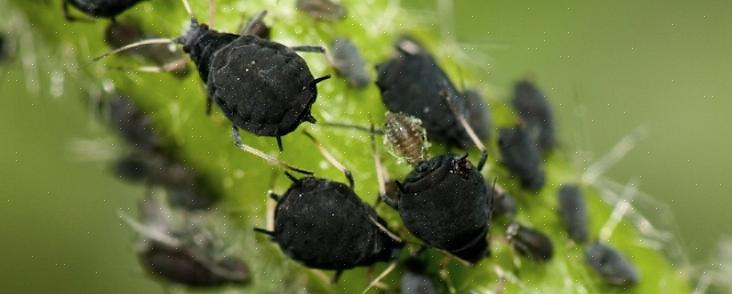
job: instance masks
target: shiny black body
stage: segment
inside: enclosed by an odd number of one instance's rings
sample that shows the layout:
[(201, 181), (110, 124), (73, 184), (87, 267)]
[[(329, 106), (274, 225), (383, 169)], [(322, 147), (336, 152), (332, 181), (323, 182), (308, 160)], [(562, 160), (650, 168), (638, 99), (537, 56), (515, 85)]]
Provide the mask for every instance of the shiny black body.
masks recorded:
[(532, 138), (538, 145), (540, 150), (545, 153), (553, 149), (556, 145), (555, 130), (553, 112), (545, 95), (532, 83), (528, 81), (520, 81), (515, 85), (514, 92), (514, 96), (511, 102), (513, 107), (517, 114), (522, 120)]
[(388, 110), (392, 112), (409, 114), (420, 119), (428, 133), (428, 137), (432, 140), (454, 146), (465, 148), (472, 147), (473, 143), (447, 104), (445, 97), (451, 97), (454, 109), (462, 113), (466, 118), (475, 117), (466, 114), (466, 97), (459, 92), (433, 57), (412, 40), (402, 39), (397, 44), (398, 55), (387, 61), (377, 66), (378, 75), (376, 83), (381, 92), (382, 100)]
[(586, 202), (581, 190), (577, 185), (570, 184), (566, 184), (561, 186), (558, 192), (558, 204), (557, 211), (566, 231), (571, 239), (578, 243), (583, 243), (587, 241), (588, 237), (588, 224), (587, 207)]
[(542, 158), (539, 149), (533, 142), (528, 133), (524, 128), (519, 126), (512, 128), (501, 128), (499, 131), (499, 137), (498, 144), (501, 155), (501, 163), (506, 166), (513, 175), (519, 179), (521, 186), (530, 190), (539, 190), (545, 185), (545, 177)]
[(413, 257), (408, 259), (403, 263), (405, 270), (401, 278), (400, 287), (402, 294), (432, 294), (436, 293), (436, 289), (428, 275), (426, 266), (423, 261), (422, 261), (417, 258)]
[(276, 208), (274, 232), (269, 233), (285, 254), (308, 267), (322, 269), (339, 271), (359, 266), (367, 266), (377, 262), (391, 260), (396, 256), (402, 244), (392, 239), (373, 222), (377, 221), (386, 228), (386, 225), (371, 207), (361, 201), (351, 188), (343, 184), (313, 177), (306, 177), (296, 181), (278, 201)]
[(67, 10), (66, 5), (70, 4), (79, 10), (90, 16), (106, 18), (113, 18), (142, 1), (143, 0), (63, 0), (64, 8)]
[(398, 210), (406, 228), (428, 245), (444, 250), (470, 263), (476, 263), (488, 253), (487, 234), (491, 211), (488, 192), (482, 174), (464, 157), (457, 157), (450, 155), (441, 155), (420, 163), (406, 177), (400, 188), (398, 201), (391, 203)]
[(221, 286), (229, 284), (244, 284), (248, 282), (250, 278), (248, 267), (241, 261), (231, 257), (216, 261), (208, 259), (190, 248), (169, 246), (163, 243), (152, 240), (149, 240), (146, 248), (139, 255), (140, 262), (150, 273), (154, 274), (167, 281), (191, 287), (210, 287)]
[(621, 253), (615, 249), (606, 245), (598, 243), (594, 243), (585, 249), (585, 255), (588, 265), (600, 275), (608, 284), (618, 286), (629, 286), (639, 283), (640, 277), (637, 268)]
[(523, 226), (517, 223), (513, 223), (507, 228), (506, 235), (512, 247), (522, 255), (536, 261), (545, 262), (549, 260), (553, 257), (553, 242), (543, 233), (535, 229)]
[(187, 33), (179, 41), (183, 46), (184, 51), (189, 54), (197, 66), (200, 76), (207, 86), (209, 101), (215, 102), (234, 125), (256, 135), (277, 137), (285, 135), (293, 131), (304, 121), (315, 122), (310, 112), (317, 95), (316, 85), (318, 81), (313, 78), (305, 61), (291, 49), (281, 44), (250, 35), (237, 35), (218, 32), (210, 29), (205, 25), (193, 21)]

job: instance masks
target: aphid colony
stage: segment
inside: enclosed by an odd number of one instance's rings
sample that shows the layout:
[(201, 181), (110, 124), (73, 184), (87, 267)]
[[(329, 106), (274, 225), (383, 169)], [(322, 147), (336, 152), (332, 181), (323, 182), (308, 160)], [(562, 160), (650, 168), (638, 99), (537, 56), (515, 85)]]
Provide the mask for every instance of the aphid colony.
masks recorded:
[[(111, 23), (105, 39), (116, 53), (134, 49), (133, 53), (155, 64), (157, 68), (184, 78), (188, 68), (180, 53), (160, 44), (178, 43), (193, 62), (206, 87), (209, 105), (216, 103), (231, 123), (233, 140), (238, 147), (265, 160), (306, 175), (300, 178), (287, 173), (292, 183), (283, 195), (269, 194), (276, 203), (273, 230), (255, 229), (271, 238), (287, 256), (307, 267), (336, 271), (335, 280), (343, 270), (399, 260), (407, 243), (367, 204), (354, 192), (352, 174), (311, 135), (306, 132), (326, 159), (343, 172), (350, 184), (317, 177), (310, 172), (296, 168), (242, 142), (238, 130), (243, 129), (257, 136), (275, 137), (282, 151), (280, 137), (290, 134), (303, 122), (316, 123), (310, 110), (317, 97), (317, 85), (331, 76), (314, 78), (306, 62), (297, 52), (326, 52), (321, 46), (288, 47), (269, 39), (270, 29), (263, 21), (266, 11), (260, 12), (237, 34), (216, 31), (197, 21), (184, 1), (191, 18), (190, 26), (184, 34), (174, 40), (145, 40), (149, 37), (133, 24)], [(537, 262), (550, 262), (554, 254), (554, 243), (545, 233), (516, 221), (518, 202), (503, 186), (504, 179), (485, 179), (483, 174), (488, 153), (482, 142), (489, 139), (493, 127), (485, 100), (477, 90), (458, 89), (427, 49), (411, 37), (403, 37), (395, 42), (396, 55), (376, 66), (376, 84), (387, 112), (383, 128), (384, 142), (394, 155), (413, 169), (400, 180), (392, 181), (386, 178), (375, 141), (375, 128), (370, 129), (380, 199), (399, 213), (405, 229), (419, 240), (422, 249), (434, 248), (473, 267), (489, 254), (489, 232), (493, 216), (510, 219), (505, 231), (506, 240), (517, 253)], [(244, 262), (232, 257), (213, 257), (206, 238), (203, 245), (189, 240), (195, 233), (195, 226), (177, 227), (163, 220), (160, 208), (151, 200), (143, 203), (141, 222), (130, 221), (146, 241), (139, 252), (142, 263), (150, 272), (173, 282), (191, 286), (215, 286), (228, 283), (246, 283), (250, 275)], [(113, 169), (122, 177), (165, 187), (174, 207), (186, 210), (211, 207), (215, 198), (194, 172), (165, 154), (162, 139), (151, 131), (151, 121), (123, 96), (115, 96), (108, 101), (109, 122), (135, 150), (118, 161)], [(528, 80), (516, 84), (512, 105), (519, 120), (514, 127), (500, 128), (497, 138), (501, 163), (525, 190), (531, 192), (543, 189), (546, 179), (542, 159), (556, 147), (553, 115), (545, 96)], [(639, 275), (633, 265), (617, 250), (596, 242), (586, 249), (587, 264), (611, 285), (628, 285), (636, 283)], [(578, 186), (564, 185), (558, 191), (558, 215), (570, 238), (579, 245), (589, 240), (587, 206)], [(328, 56), (337, 73), (356, 89), (367, 87), (372, 81), (366, 63), (353, 42), (343, 37), (333, 40)], [(398, 263), (405, 268), (401, 293), (432, 293), (436, 291), (422, 258), (411, 256)], [(140, 1), (64, 0), (64, 14), (70, 18), (68, 4), (91, 16), (113, 18)], [(296, 7), (317, 19), (335, 21), (346, 17), (346, 8), (327, 0), (313, 1), (299, 0)], [(441, 154), (428, 156), (428, 138), (450, 147), (479, 149), (482, 155), (474, 165), (466, 155)]]

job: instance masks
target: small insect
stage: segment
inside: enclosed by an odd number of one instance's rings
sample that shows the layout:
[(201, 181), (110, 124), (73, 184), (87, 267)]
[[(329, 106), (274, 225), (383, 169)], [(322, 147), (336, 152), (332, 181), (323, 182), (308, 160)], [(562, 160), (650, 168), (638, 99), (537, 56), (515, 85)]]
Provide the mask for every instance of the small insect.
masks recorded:
[(521, 254), (533, 260), (544, 262), (550, 260), (553, 256), (553, 243), (545, 234), (535, 229), (526, 227), (514, 222), (508, 226), (506, 233), (507, 238), (512, 247)]
[(64, 4), (62, 4), (64, 16), (68, 21), (74, 21), (79, 19), (71, 15), (68, 7), (69, 5), (73, 6), (82, 12), (93, 17), (110, 18), (114, 19), (118, 15), (131, 8), (143, 0), (62, 0)]
[(561, 220), (570, 238), (576, 242), (583, 243), (587, 241), (588, 237), (588, 227), (587, 206), (582, 192), (578, 186), (573, 184), (563, 184), (558, 191), (558, 212)]
[(499, 137), (498, 144), (501, 155), (502, 164), (506, 166), (519, 180), (523, 187), (534, 191), (542, 188), (545, 183), (545, 176), (543, 166), (543, 162), (537, 146), (533, 142), (525, 129), (521, 126), (517, 126), (512, 128), (501, 128), (499, 131)]
[(372, 82), (368, 72), (366, 69), (366, 63), (355, 44), (349, 38), (337, 38), (332, 41), (328, 55), (331, 62), (337, 73), (342, 76), (348, 81), (349, 85), (355, 88), (363, 88)]
[(600, 275), (608, 284), (616, 286), (630, 286), (638, 283), (640, 278), (638, 271), (634, 265), (621, 253), (610, 246), (599, 243), (595, 243), (587, 247), (585, 251), (586, 260), (590, 267)]
[[(397, 257), (403, 242), (386, 228), (386, 224), (369, 205), (360, 200), (353, 190), (353, 185), (347, 185), (326, 179), (309, 176), (298, 179), (287, 173), (293, 183), (282, 196), (270, 192), (270, 197), (277, 202), (274, 215), (274, 231), (256, 228), (256, 232), (267, 234), (276, 243), (287, 256), (308, 267), (336, 271), (334, 282), (338, 279), (342, 271), (360, 266), (368, 266), (378, 262), (391, 260)], [(308, 134), (309, 138), (313, 139), (326, 160), (342, 171), (351, 184), (352, 181), (351, 173), (312, 137)], [(272, 160), (267, 157), (259, 156), (268, 161)]]
[(298, 0), (296, 5), (299, 10), (305, 12), (313, 18), (318, 20), (335, 21), (343, 19), (346, 17), (346, 8), (339, 3), (329, 0)]
[[(179, 78), (186, 77), (190, 71), (187, 63), (182, 52), (173, 47), (163, 44), (155, 44), (148, 46), (139, 48), (129, 51), (132, 54), (142, 57), (158, 66), (156, 67), (145, 67), (141, 70), (159, 71), (168, 72)], [(114, 49), (120, 48), (152, 36), (147, 36), (139, 24), (132, 22), (111, 22), (107, 27), (105, 33), (105, 42)]]
[(491, 207), (493, 211), (492, 217), (497, 217), (505, 215), (511, 217), (515, 215), (517, 211), (517, 203), (515, 198), (507, 191), (499, 186), (495, 185), (492, 189), (492, 193), (491, 194), (493, 203)]
[(405, 160), (408, 164), (413, 165), (425, 160), (427, 155), (427, 150), (429, 146), (425, 129), (422, 126), (421, 120), (415, 117), (406, 114), (387, 112), (385, 116), (384, 131), (384, 144), (388, 147), (388, 151), (397, 158)]
[[(476, 137), (470, 136), (482, 152), (481, 159), (475, 168), (467, 158), (467, 155), (459, 157), (447, 154), (416, 162), (412, 171), (407, 175), (402, 183), (397, 182), (399, 194), (397, 199), (390, 198), (385, 194), (384, 179), (379, 179), (380, 187), (380, 198), (391, 207), (398, 210), (406, 228), (417, 237), (430, 246), (443, 250), (465, 262), (475, 264), (488, 253), (487, 235), (492, 208), (485, 182), (480, 171), (484, 166), (487, 156), (485, 148)], [(465, 129), (473, 133), (463, 116), (457, 114), (456, 118)], [(377, 161), (377, 176), (381, 177), (385, 173), (379, 171), (378, 156), (374, 155)], [(446, 102), (451, 105), (451, 97), (445, 96)], [(384, 131), (387, 136), (390, 132)], [(374, 149), (376, 144), (372, 143)]]
[(206, 84), (208, 93), (207, 102), (208, 111), (214, 101), (232, 123), (235, 129), (242, 129), (259, 136), (277, 137), (278, 146), (282, 149), (281, 137), (293, 131), (303, 122), (315, 123), (315, 119), (311, 114), (311, 107), (317, 96), (317, 84), (331, 77), (327, 76), (315, 79), (312, 75), (306, 61), (295, 52), (325, 52), (324, 48), (317, 46), (308, 46), (288, 47), (279, 43), (262, 39), (249, 33), (242, 35), (223, 33), (210, 29), (207, 25), (198, 23), (193, 16), (187, 1), (183, 0), (187, 11), (191, 17), (191, 23), (184, 35), (175, 40), (165, 39), (156, 39), (144, 40), (118, 49), (97, 58), (98, 60), (106, 56), (145, 45), (162, 43), (167, 44), (172, 42), (180, 44), (196, 65), (201, 78)]
[(425, 263), (421, 260), (415, 257), (411, 257), (402, 262), (405, 270), (401, 278), (401, 294), (432, 294), (436, 293), (436, 289), (428, 275)]
[[(473, 146), (473, 142), (465, 129), (461, 128), (455, 114), (450, 108), (454, 108), (458, 114), (471, 118), (466, 113), (467, 104), (465, 95), (460, 94), (433, 57), (418, 43), (408, 38), (399, 39), (395, 46), (398, 52), (397, 56), (377, 66), (378, 77), (376, 83), (381, 92), (383, 102), (388, 110), (392, 112), (409, 114), (421, 120), (431, 140), (441, 142), (451, 146), (466, 148)], [(448, 106), (445, 101), (445, 95), (452, 97), (453, 106)]]
[(124, 215), (120, 216), (141, 235), (138, 245), (138, 255), (140, 263), (149, 273), (166, 281), (191, 287), (214, 287), (229, 284), (246, 284), (250, 279), (250, 272), (244, 261), (232, 256), (217, 256), (218, 249), (216, 235), (205, 233), (199, 226), (192, 222), (177, 223), (171, 220), (177, 216), (167, 209), (159, 200), (149, 196), (141, 204), (142, 217), (141, 224)]
[(474, 130), (478, 137), (482, 139), (489, 138), (490, 134), (490, 129), (492, 125), (491, 120), (490, 113), (483, 97), (477, 90), (466, 89), (463, 94), (466, 100), (466, 118), (469, 124)]
[(545, 95), (532, 83), (528, 81), (520, 81), (515, 85), (512, 103), (514, 109), (522, 120), (530, 135), (533, 140), (539, 147), (542, 152), (546, 153), (552, 150), (556, 144), (554, 120), (552, 110)]

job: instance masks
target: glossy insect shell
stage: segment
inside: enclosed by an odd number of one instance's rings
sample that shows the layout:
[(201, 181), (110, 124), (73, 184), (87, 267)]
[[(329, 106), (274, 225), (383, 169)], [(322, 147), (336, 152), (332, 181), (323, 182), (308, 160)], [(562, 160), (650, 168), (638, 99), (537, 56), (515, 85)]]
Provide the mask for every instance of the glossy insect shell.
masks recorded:
[(243, 284), (247, 282), (250, 276), (248, 268), (242, 261), (232, 258), (226, 258), (220, 261), (204, 260), (193, 252), (184, 248), (174, 248), (155, 241), (149, 240), (147, 248), (139, 254), (140, 261), (144, 267), (154, 274), (168, 281), (192, 287), (208, 287), (219, 286), (227, 284)]
[(526, 227), (516, 223), (512, 223), (508, 228), (506, 232), (507, 237), (512, 246), (521, 254), (533, 260), (542, 262), (550, 260), (553, 256), (554, 247), (553, 246), (553, 242), (543, 233), (535, 229)]
[(503, 128), (499, 130), (499, 139), (498, 144), (501, 155), (501, 161), (509, 170), (512, 174), (518, 178), (523, 187), (532, 190), (539, 190), (545, 185), (545, 176), (543, 166), (543, 160), (537, 147), (529, 136), (525, 129), (521, 127), (515, 127), (513, 128)]
[(565, 229), (572, 240), (579, 243), (583, 243), (587, 241), (588, 237), (588, 226), (587, 205), (583, 194), (578, 186), (570, 184), (566, 184), (561, 186), (558, 192), (558, 212)]
[(196, 64), (202, 79), (206, 82), (209, 99), (214, 100), (235, 126), (260, 136), (282, 136), (294, 131), (302, 121), (314, 122), (310, 112), (317, 95), (317, 89), (312, 75), (305, 61), (291, 49), (281, 44), (250, 35), (241, 36), (217, 32), (209, 29), (206, 25), (199, 25), (194, 21), (185, 36), (181, 38), (185, 51), (189, 54)]
[(340, 270), (369, 265), (394, 258), (401, 245), (393, 240), (376, 226), (369, 218), (379, 221), (382, 225), (386, 226), (371, 207), (362, 202), (351, 188), (343, 184), (323, 179), (306, 177), (293, 184), (279, 201), (275, 213), (275, 229), (272, 237), (285, 254), (308, 267), (331, 270)]
[(468, 262), (475, 263), (485, 256), (488, 248), (486, 238), (489, 216), (487, 189), (483, 177), (466, 158), (460, 158), (449, 155), (442, 155), (420, 163), (416, 168), (407, 175), (401, 189), (398, 205), (398, 210), (407, 229), (430, 246), (442, 249)]
[(98, 17), (111, 18), (116, 16), (140, 2), (143, 0), (63, 0), (85, 13), (91, 16)]
[(465, 112), (465, 97), (458, 92), (443, 70), (439, 66), (432, 56), (424, 51), (410, 52), (402, 50), (399, 55), (377, 66), (378, 75), (376, 83), (381, 91), (383, 104), (392, 112), (400, 112), (414, 116), (421, 120), (431, 140), (445, 143), (451, 146), (456, 146), (466, 148), (474, 145), (446, 103), (445, 95), (449, 95), (458, 111)]
[(592, 269), (599, 273), (608, 284), (619, 286), (629, 286), (638, 283), (640, 279), (638, 271), (634, 265), (621, 253), (615, 249), (606, 245), (598, 243), (595, 243), (586, 248), (585, 253), (586, 260)]
[(532, 83), (528, 81), (520, 81), (515, 85), (514, 92), (514, 97), (511, 102), (513, 107), (517, 114), (523, 121), (532, 138), (538, 145), (542, 152), (547, 152), (554, 148), (556, 144), (555, 131), (553, 112), (549, 104), (545, 95)]

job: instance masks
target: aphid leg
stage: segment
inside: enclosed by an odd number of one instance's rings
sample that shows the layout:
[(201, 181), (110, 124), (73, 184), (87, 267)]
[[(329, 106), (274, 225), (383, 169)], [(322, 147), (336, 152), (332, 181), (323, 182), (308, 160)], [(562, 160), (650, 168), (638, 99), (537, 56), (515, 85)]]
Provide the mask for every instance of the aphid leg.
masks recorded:
[(395, 241), (401, 243), (403, 242), (401, 238), (394, 233), (389, 230), (371, 216), (369, 216), (369, 220), (375, 225), (383, 232)]
[(281, 136), (277, 136), (276, 139), (277, 144), (278, 148), (278, 149), (281, 153), (283, 150), (283, 145), (282, 141)]
[(303, 46), (294, 46), (289, 48), (293, 50), (293, 51), (300, 52), (322, 53), (326, 52), (325, 48), (321, 46), (310, 46), (307, 45)]
[(274, 237), (274, 232), (266, 230), (267, 229), (257, 228), (256, 227), (252, 229), (257, 233), (259, 233), (267, 235), (271, 237)]
[(148, 45), (161, 44), (171, 44), (176, 42), (175, 40), (167, 38), (156, 38), (152, 39), (143, 40), (129, 44), (108, 52), (93, 59), (94, 62), (98, 61), (108, 56), (116, 54), (132, 49)]
[(242, 31), (242, 35), (251, 35), (253, 30), (257, 24), (258, 23), (262, 22), (263, 18), (267, 15), (268, 11), (267, 10), (263, 10), (259, 12), (250, 20)]
[(396, 262), (392, 262), (386, 269), (373, 280), (371, 281), (367, 287), (362, 293), (366, 293), (372, 288), (376, 286), (379, 282), (396, 268)]
[(205, 96), (208, 96), (204, 99), (206, 99), (206, 109), (205, 111), (207, 116), (210, 116), (212, 110), (213, 100), (212, 98), (207, 95)]
[(280, 200), (280, 195), (270, 190), (270, 191), (267, 192), (268, 197), (276, 202), (279, 202)]
[(62, 3), (62, 7), (63, 15), (66, 21), (71, 22), (79, 21), (84, 22), (92, 22), (94, 21), (89, 19), (83, 18), (81, 18), (71, 15), (71, 13), (68, 6), (68, 0), (63, 0)]
[(372, 154), (375, 166), (378, 186), (379, 196), (376, 204), (383, 200), (386, 204), (395, 209), (398, 209), (398, 201), (389, 197), (386, 190), (386, 185), (387, 177), (386, 171), (383, 166), (381, 160), (380, 154), (375, 140), (375, 131), (374, 126), (375, 125), (371, 124), (369, 129), (370, 133), (370, 142), (372, 150)]
[(481, 156), (477, 168), (479, 171), (483, 169), (487, 160), (488, 152), (485, 146), (478, 137), (473, 129), (468, 123), (464, 116), (455, 106), (454, 101), (454, 97), (443, 90), (442, 94), (445, 100), (448, 107), (454, 115), (460, 124), (466, 132), (473, 143), (481, 152)]
[(312, 172), (295, 167), (288, 164), (261, 151), (257, 149), (243, 143), (239, 134), (238, 128), (234, 126), (232, 128), (232, 137), (235, 145), (242, 150), (254, 155), (272, 164), (280, 166), (284, 168), (304, 174), (309, 175), (314, 174)]
[(331, 284), (332, 282), (333, 284), (337, 283), (341, 276), (343, 272), (342, 270), (337, 270), (331, 280)]
[(317, 78), (312, 81), (312, 86), (314, 86), (323, 81), (330, 79), (332, 77), (329, 75), (325, 75), (327, 76), (324, 76)]
[(348, 182), (350, 187), (353, 188), (354, 186), (354, 182), (352, 174), (350, 170), (348, 169), (335, 158), (332, 153), (325, 148), (313, 135), (308, 132), (304, 130), (303, 132), (305, 136), (309, 138), (317, 147), (322, 156), (332, 165), (342, 172), (346, 178)]
[(331, 122), (324, 122), (319, 125), (321, 125), (331, 127), (350, 129), (366, 132), (371, 132), (376, 135), (383, 135), (384, 133), (382, 129), (374, 128), (375, 129), (370, 129), (369, 127), (352, 124), (343, 123)]

